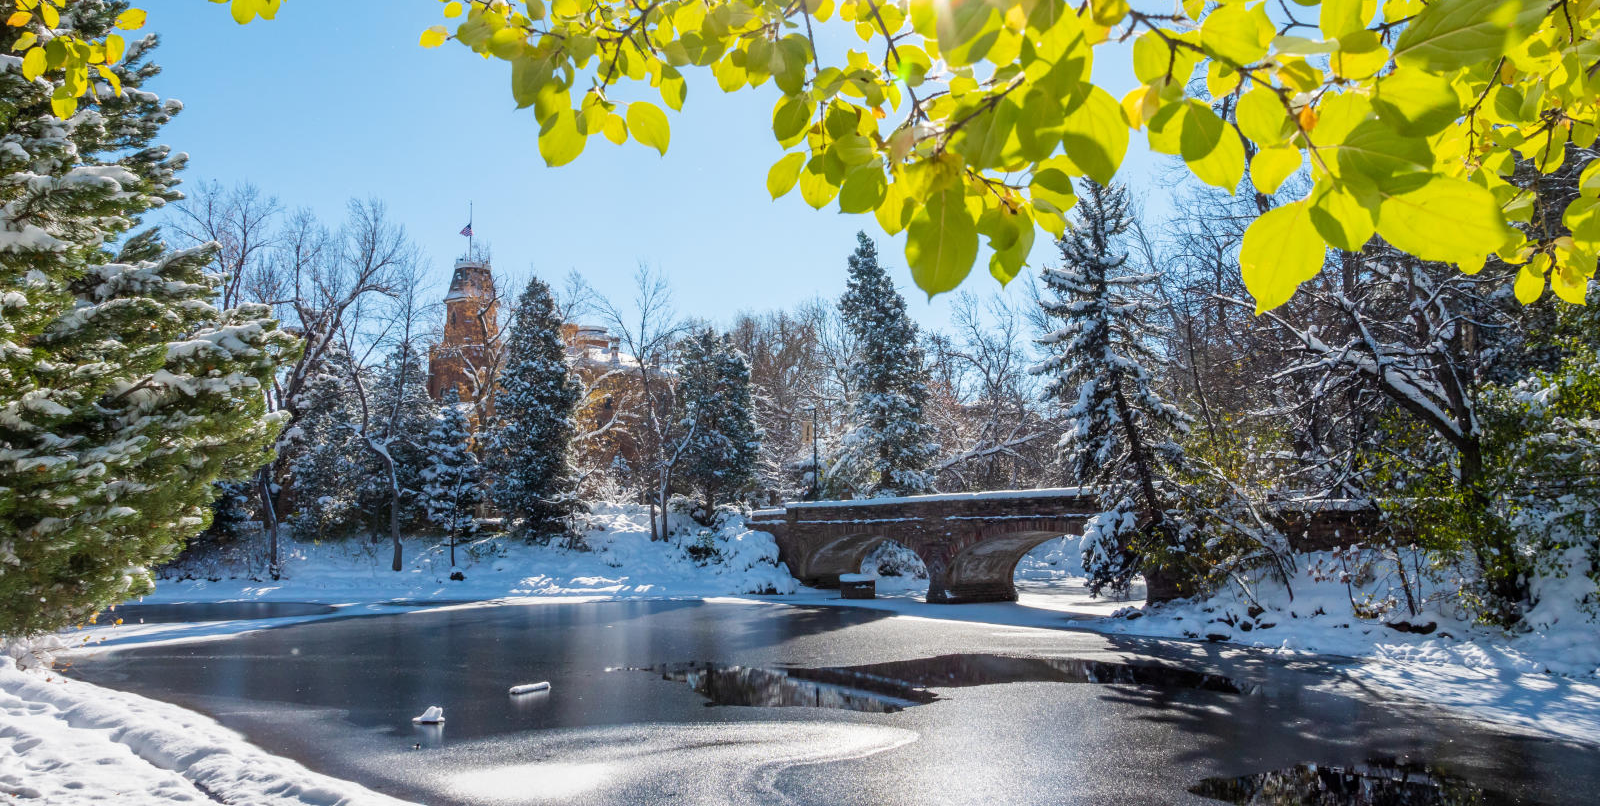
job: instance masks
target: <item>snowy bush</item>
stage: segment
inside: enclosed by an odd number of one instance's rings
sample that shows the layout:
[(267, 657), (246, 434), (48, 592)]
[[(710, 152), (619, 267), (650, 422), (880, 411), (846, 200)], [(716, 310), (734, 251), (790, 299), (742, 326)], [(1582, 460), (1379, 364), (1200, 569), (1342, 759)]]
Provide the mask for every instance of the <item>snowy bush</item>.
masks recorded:
[(881, 577), (905, 577), (915, 579), (926, 579), (928, 575), (925, 564), (915, 552), (900, 543), (890, 540), (885, 540), (877, 545), (864, 559), (861, 572)]

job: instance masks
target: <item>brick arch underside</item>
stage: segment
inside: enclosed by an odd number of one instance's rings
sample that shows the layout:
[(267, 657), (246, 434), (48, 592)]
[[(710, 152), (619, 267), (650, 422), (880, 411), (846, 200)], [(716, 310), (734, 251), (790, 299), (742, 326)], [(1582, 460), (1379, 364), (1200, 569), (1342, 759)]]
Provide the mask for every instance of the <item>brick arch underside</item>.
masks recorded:
[(964, 547), (950, 559), (940, 580), (931, 580), (928, 601), (949, 603), (976, 601), (1014, 601), (1018, 598), (1014, 580), (1015, 569), (1022, 558), (1043, 543), (1068, 535), (1076, 534), (1077, 530), (1062, 528), (1032, 529), (996, 533), (987, 529), (982, 538)]
[(979, 601), (1016, 601), (1017, 595), (1013, 577), (1016, 566), (1028, 552), (1047, 541), (1077, 532), (1076, 523), (1046, 528), (986, 527), (974, 539), (958, 540), (954, 545), (943, 540), (931, 541), (912, 535), (896, 535), (891, 531), (854, 533), (831, 537), (811, 552), (800, 578), (807, 584), (823, 587), (837, 586), (839, 575), (858, 572), (865, 557), (881, 543), (892, 540), (906, 546), (921, 558), (929, 573), (928, 601), (947, 603)]
[(807, 563), (804, 575), (809, 584), (836, 586), (840, 574), (858, 573), (867, 555), (880, 544), (889, 541), (900, 543), (915, 552), (926, 563), (927, 559), (914, 545), (897, 539), (892, 534), (878, 533), (858, 533), (831, 538), (813, 551)]

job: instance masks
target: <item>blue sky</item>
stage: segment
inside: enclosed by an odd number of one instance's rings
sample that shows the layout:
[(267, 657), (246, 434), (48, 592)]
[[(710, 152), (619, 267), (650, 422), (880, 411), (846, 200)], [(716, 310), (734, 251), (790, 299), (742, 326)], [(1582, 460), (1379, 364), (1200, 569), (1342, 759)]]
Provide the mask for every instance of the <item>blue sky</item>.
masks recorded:
[[(492, 248), (497, 274), (557, 278), (576, 268), (600, 291), (620, 301), (631, 297), (631, 277), (641, 261), (657, 266), (669, 277), (681, 312), (725, 323), (737, 311), (785, 307), (815, 295), (835, 298), (845, 287), (845, 262), (860, 228), (879, 240), (880, 255), (906, 293), (914, 317), (935, 328), (948, 321), (949, 295), (930, 302), (911, 285), (899, 239), (890, 244), (872, 218), (809, 208), (796, 192), (772, 202), (763, 186), (767, 169), (782, 153), (769, 130), (775, 87), (724, 94), (707, 71), (692, 71), (683, 112), (669, 113), (673, 139), (665, 158), (633, 142), (619, 148), (596, 136), (576, 162), (551, 170), (539, 159), (532, 111), (516, 111), (510, 96), (508, 64), (485, 60), (453, 42), (432, 51), (417, 46), (420, 31), (443, 20), (434, 0), (347, 0), (285, 3), (276, 21), (237, 26), (223, 7), (193, 0), (144, 0), (152, 28), (164, 37), (155, 59), (166, 71), (148, 88), (183, 101), (187, 108), (166, 130), (162, 140), (192, 156), (187, 180), (251, 181), (290, 207), (308, 207), (332, 222), (352, 197), (381, 199), (429, 255), (436, 287), (442, 292), (452, 260), (463, 252), (468, 201), (475, 203), (475, 231)], [(1097, 52), (1096, 77), (1118, 96), (1133, 85), (1121, 51)], [(1146, 185), (1151, 163), (1136, 132), (1123, 174), (1136, 190)], [(964, 288), (986, 295), (999, 289), (980, 261)], [(1041, 232), (1032, 262), (1048, 261), (1054, 250)]]

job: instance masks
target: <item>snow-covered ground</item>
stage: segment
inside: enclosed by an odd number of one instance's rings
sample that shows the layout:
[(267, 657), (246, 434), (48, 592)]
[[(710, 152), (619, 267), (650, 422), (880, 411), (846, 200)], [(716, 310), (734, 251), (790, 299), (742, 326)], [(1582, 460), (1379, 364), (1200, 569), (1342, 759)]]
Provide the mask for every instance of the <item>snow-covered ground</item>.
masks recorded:
[[(1254, 603), (1235, 590), (1205, 600), (1145, 608), (1137, 586), (1126, 600), (1091, 599), (1081, 578), (1075, 539), (1066, 538), (1043, 545), (1018, 566), (1019, 602), (952, 606), (924, 603), (926, 581), (908, 576), (880, 577), (876, 600), (840, 600), (837, 592), (799, 588), (778, 561), (773, 539), (732, 517), (716, 530), (702, 530), (683, 520), (673, 542), (650, 541), (647, 514), (634, 507), (599, 507), (585, 536), (588, 552), (491, 539), (457, 546), (457, 567), (465, 579), (452, 581), (446, 547), (431, 541), (406, 541), (404, 571), (389, 571), (389, 546), (353, 541), (307, 544), (284, 541), (282, 578), (269, 580), (214, 561), (189, 565), (175, 578), (163, 579), (149, 602), (296, 601), (337, 605), (332, 614), (190, 624), (144, 624), (112, 617), (64, 637), (68, 644), (98, 646), (227, 637), (247, 630), (354, 613), (400, 612), (406, 603), (575, 602), (623, 598), (690, 598), (867, 607), (911, 617), (972, 621), (1024, 628), (1077, 628), (1135, 636), (1228, 641), (1277, 654), (1326, 653), (1365, 659), (1346, 668), (1351, 683), (1387, 695), (1409, 696), (1526, 732), (1592, 743), (1600, 736), (1600, 626), (1574, 608), (1548, 607), (1534, 613), (1532, 632), (1509, 635), (1435, 612), (1406, 621), (1434, 626), (1429, 634), (1410, 633), (1354, 616), (1352, 603), (1387, 597), (1382, 580), (1360, 580), (1329, 571), (1342, 561), (1328, 554), (1302, 557), (1289, 585), (1262, 582), (1253, 587)], [(393, 803), (352, 785), (317, 776), (288, 761), (267, 756), (208, 719), (172, 706), (59, 678), (47, 670), (20, 671), (0, 661), (0, 792), (22, 797), (37, 790), (49, 803), (174, 802), (226, 791), (238, 803)], [(1550, 591), (1546, 601), (1577, 601), (1585, 591)], [(1559, 584), (1590, 584), (1579, 573)], [(116, 794), (137, 791), (142, 801)]]
[(35, 664), (26, 670), (0, 654), (0, 802), (71, 806), (112, 803), (131, 806), (183, 803), (218, 803), (288, 806), (292, 804), (398, 806), (406, 803), (371, 791), (359, 785), (315, 773), (290, 760), (268, 754), (207, 717), (170, 704), (69, 679)]
[[(650, 541), (649, 512), (641, 507), (597, 504), (587, 518), (590, 526), (581, 533), (588, 550), (575, 551), (559, 546), (525, 545), (521, 540), (493, 537), (457, 543), (455, 568), (450, 565), (448, 545), (436, 540), (405, 539), (402, 572), (390, 571), (392, 549), (387, 540), (375, 543), (360, 539), (318, 543), (280, 541), (282, 574), (273, 581), (257, 567), (206, 558), (168, 570), (146, 602), (255, 601), (349, 602), (467, 600), (536, 596), (599, 596), (619, 598), (665, 598), (748, 593), (793, 594), (799, 585), (777, 562), (778, 547), (769, 534), (748, 529), (741, 518), (731, 515), (718, 530), (700, 527), (688, 518), (674, 515), (674, 540)], [(260, 556), (259, 547), (248, 547), (250, 556)], [(452, 570), (461, 572), (462, 580), (451, 580)]]

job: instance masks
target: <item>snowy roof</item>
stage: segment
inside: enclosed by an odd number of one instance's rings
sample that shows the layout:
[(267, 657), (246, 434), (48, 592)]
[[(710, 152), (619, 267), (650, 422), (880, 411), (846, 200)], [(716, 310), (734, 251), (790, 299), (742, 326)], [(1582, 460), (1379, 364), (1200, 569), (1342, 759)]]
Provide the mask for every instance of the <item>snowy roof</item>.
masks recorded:
[(829, 501), (797, 502), (786, 504), (787, 508), (815, 508), (873, 506), (912, 503), (925, 503), (954, 501), (1062, 497), (1080, 497), (1094, 494), (1093, 488), (1083, 487), (1066, 487), (1026, 490), (998, 490), (974, 492), (937, 494), (883, 498)]

